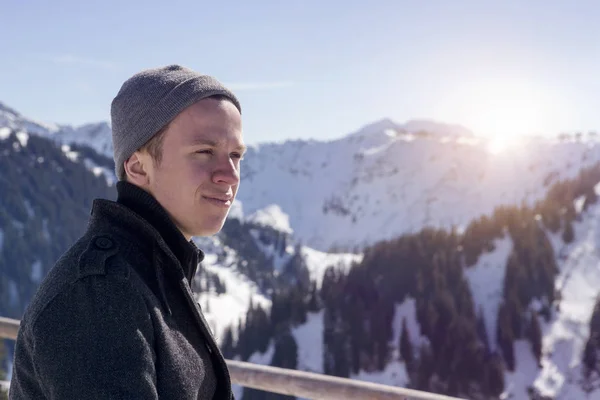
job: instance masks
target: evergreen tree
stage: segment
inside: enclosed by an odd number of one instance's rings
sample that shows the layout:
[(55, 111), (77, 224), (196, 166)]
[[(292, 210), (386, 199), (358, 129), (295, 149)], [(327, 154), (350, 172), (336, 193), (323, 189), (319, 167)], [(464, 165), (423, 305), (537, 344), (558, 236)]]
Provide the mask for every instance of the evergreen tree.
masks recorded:
[(483, 386), (485, 391), (494, 398), (496, 398), (503, 392), (505, 384), (504, 377), (504, 370), (501, 358), (495, 353), (491, 358), (485, 365)]
[(417, 374), (417, 389), (425, 391), (429, 391), (430, 380), (433, 374), (435, 367), (435, 362), (433, 354), (430, 347), (427, 343), (423, 343), (419, 350), (419, 356)]
[(335, 327), (337, 316), (335, 309), (330, 307), (326, 307), (324, 312), (323, 321), (323, 370), (325, 374), (332, 374), (335, 369), (335, 362), (333, 348), (333, 344), (335, 333)]
[(236, 348), (236, 353), (240, 355), (241, 359), (245, 361), (256, 351), (263, 353), (267, 350), (269, 343), (273, 335), (273, 327), (269, 320), (268, 316), (262, 307), (259, 305), (254, 306), (253, 302), (250, 300), (250, 306), (247, 312), (245, 324), (239, 326), (238, 342)]
[(283, 268), (282, 278), (286, 278), (290, 283), (303, 292), (309, 291), (310, 279), (310, 273), (309, 273), (305, 258), (302, 253), (302, 244), (296, 244), (294, 254)]
[(323, 358), (324, 374), (342, 377), (349, 377), (351, 365), (350, 360), (350, 336), (346, 325), (339, 315), (338, 311), (334, 309), (326, 308), (324, 315), (323, 344), (324, 352)]
[(408, 329), (407, 330), (406, 318), (404, 317), (402, 321), (402, 326), (400, 338), (399, 343), (400, 354), (402, 359), (406, 364), (407, 368), (410, 368), (412, 366), (414, 359), (413, 350), (411, 341)]
[(498, 313), (497, 332), (497, 342), (500, 347), (504, 361), (509, 371), (514, 371), (515, 366), (514, 345), (514, 338), (509, 312), (507, 307), (504, 303), (500, 305)]
[(321, 308), (322, 306), (319, 293), (317, 288), (316, 281), (312, 281), (308, 303), (306, 309), (310, 312), (318, 312)]
[(304, 289), (298, 286), (293, 286), (289, 293), (290, 300), (289, 301), (291, 309), (291, 322), (295, 324), (302, 324), (306, 323), (307, 319), (307, 305), (305, 300)]
[(480, 306), (478, 313), (477, 320), (477, 333), (480, 339), (484, 346), (486, 353), (490, 353), (490, 344), (489, 337), (486, 326), (482, 307)]
[(583, 361), (586, 368), (585, 372), (588, 376), (592, 371), (596, 371), (597, 359), (597, 352), (595, 342), (591, 337), (586, 343), (583, 356)]
[(508, 305), (509, 309), (509, 313), (511, 317), (513, 337), (517, 339), (523, 338), (524, 334), (523, 323), (523, 309), (519, 301), (516, 296), (512, 296), (509, 300)]
[(298, 347), (295, 339), (291, 333), (288, 331), (278, 337), (275, 342), (275, 348), (273, 357), (270, 365), (284, 368), (293, 369), (297, 369), (298, 353)]
[(598, 197), (593, 187), (590, 187), (590, 188), (586, 190), (584, 203), (583, 206), (583, 210), (587, 210), (590, 204), (593, 204), (597, 202)]
[(583, 362), (586, 367), (586, 374), (589, 374), (594, 371), (597, 371), (597, 363), (598, 359), (597, 352), (600, 347), (600, 341), (598, 340), (600, 337), (600, 296), (598, 296), (594, 308), (589, 325), (590, 334), (585, 347), (583, 355)]
[(253, 324), (253, 328), (255, 335), (257, 350), (262, 353), (266, 352), (271, 338), (273, 333), (269, 319), (268, 315), (260, 305), (255, 308), (255, 314), (252, 319)]
[(536, 359), (539, 367), (541, 365), (542, 343), (542, 338), (540, 324), (536, 313), (532, 311), (531, 316), (529, 334), (529, 338), (531, 342), (532, 348), (533, 353)]
[(221, 346), (221, 350), (225, 358), (229, 359), (234, 357), (235, 353), (235, 348), (234, 344), (232, 328), (228, 326), (225, 330), (223, 340)]
[(562, 237), (563, 241), (567, 244), (572, 243), (574, 239), (574, 232), (573, 228), (572, 223), (570, 220), (566, 220), (565, 223), (565, 228), (563, 232)]

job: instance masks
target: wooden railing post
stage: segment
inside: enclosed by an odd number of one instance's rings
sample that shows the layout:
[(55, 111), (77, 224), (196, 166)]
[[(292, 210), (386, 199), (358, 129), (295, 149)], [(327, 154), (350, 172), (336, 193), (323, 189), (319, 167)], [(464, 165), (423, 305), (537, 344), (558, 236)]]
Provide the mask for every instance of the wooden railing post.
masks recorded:
[(0, 338), (5, 338), (9, 339), (16, 340), (20, 323), (18, 320), (6, 318), (4, 317), (0, 317)]

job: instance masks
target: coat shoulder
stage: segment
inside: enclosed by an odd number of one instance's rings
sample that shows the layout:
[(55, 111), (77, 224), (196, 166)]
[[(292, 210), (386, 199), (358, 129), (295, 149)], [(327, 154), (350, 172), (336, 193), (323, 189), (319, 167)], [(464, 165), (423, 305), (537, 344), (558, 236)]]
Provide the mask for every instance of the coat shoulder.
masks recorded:
[(102, 232), (90, 233), (88, 232), (76, 242), (62, 255), (44, 278), (27, 307), (21, 321), (21, 326), (29, 330), (40, 315), (48, 306), (54, 298), (66, 290), (70, 290), (72, 286), (87, 277), (94, 275), (111, 275), (116, 273), (125, 277), (129, 277), (129, 271), (120, 252), (121, 245), (117, 237), (110, 233)]

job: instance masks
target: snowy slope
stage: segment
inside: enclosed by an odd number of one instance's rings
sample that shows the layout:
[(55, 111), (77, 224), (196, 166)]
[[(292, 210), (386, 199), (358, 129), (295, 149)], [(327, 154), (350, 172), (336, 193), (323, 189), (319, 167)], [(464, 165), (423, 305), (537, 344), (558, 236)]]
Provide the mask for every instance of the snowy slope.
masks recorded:
[[(589, 324), (595, 301), (600, 291), (600, 254), (597, 247), (600, 242), (600, 205), (595, 204), (583, 213), (582, 220), (574, 225), (576, 241), (567, 246), (557, 236), (552, 239), (558, 259), (560, 272), (555, 284), (561, 294), (560, 313), (547, 324), (541, 324), (544, 336), (543, 345), (542, 369), (536, 372), (534, 386), (544, 395), (552, 396), (558, 399), (600, 398), (600, 389), (597, 382), (595, 389), (588, 397), (582, 390), (582, 356), (586, 341), (589, 336)], [(597, 184), (596, 193), (600, 192)]]
[[(214, 290), (201, 292), (197, 295), (197, 299), (203, 310), (218, 340), (222, 339), (225, 328), (229, 326), (237, 327), (238, 323), (244, 321), (251, 299), (254, 304), (258, 304), (267, 310), (271, 309), (271, 301), (268, 296), (260, 291), (257, 285), (238, 270), (237, 266), (245, 261), (236, 251), (230, 247), (223, 245), (219, 235), (208, 238), (193, 238), (197, 245), (205, 254), (205, 258), (202, 264), (202, 268), (219, 276), (227, 288), (227, 292), (223, 294), (217, 294)], [(362, 256), (353, 254), (328, 254), (301, 245), (299, 249), (306, 260), (311, 281), (316, 281), (319, 287), (326, 269), (330, 266), (336, 266), (347, 270), (353, 263), (361, 261)], [(260, 213), (271, 216), (262, 220), (263, 224), (284, 233), (288, 233), (286, 227), (282, 226), (288, 217), (279, 211), (273, 212), (273, 207), (268, 207)], [(228, 218), (235, 218), (240, 220), (244, 223), (254, 223), (256, 214), (245, 217), (242, 211), (242, 205), (236, 200), (236, 211)], [(269, 254), (270, 250), (262, 246), (257, 236), (253, 235), (260, 249)], [(288, 245), (288, 256), (293, 256), (295, 246)], [(276, 261), (274, 268), (279, 269)]]
[(403, 126), (384, 121), (367, 127), (365, 131), (331, 142), (288, 142), (281, 144), (264, 144), (251, 148), (243, 166), (243, 181), (238, 195), (248, 213), (275, 202), (288, 215), (296, 236), (313, 248), (327, 250), (334, 246), (349, 249), (418, 230), (427, 225), (448, 228), (453, 225), (462, 226), (483, 214), (490, 214), (498, 204), (532, 203), (545, 195), (546, 185), (559, 179), (574, 177), (583, 166), (588, 166), (600, 160), (600, 147), (591, 142), (562, 142), (532, 138), (498, 153), (486, 150), (491, 143), (475, 138), (436, 135), (422, 136), (405, 132)]
[[(556, 234), (546, 232), (553, 246), (560, 271), (554, 284), (562, 297), (558, 311), (548, 323), (540, 319), (542, 329), (543, 341), (541, 368), (538, 367), (529, 340), (515, 340), (516, 371), (505, 373), (505, 392), (503, 398), (523, 399), (528, 397), (528, 388), (533, 387), (540, 394), (553, 399), (564, 400), (591, 398), (600, 399), (600, 388), (597, 381), (595, 390), (588, 394), (582, 390), (582, 355), (589, 333), (589, 324), (596, 297), (600, 292), (600, 254), (597, 247), (600, 242), (600, 204), (594, 204), (580, 215), (580, 221), (574, 223), (575, 241), (567, 246), (563, 241), (560, 232)], [(471, 287), (476, 307), (482, 307), (491, 346), (496, 348), (496, 321), (499, 306), (503, 299), (502, 284), (506, 265), (512, 246), (510, 237), (495, 241), (495, 250), (480, 257), (476, 266), (464, 271)], [(530, 309), (537, 309), (540, 305), (533, 303)], [(596, 186), (596, 192), (600, 193), (600, 186)]]
[(99, 123), (92, 123), (76, 127), (68, 126), (60, 126), (60, 130), (55, 135), (57, 139), (64, 144), (77, 144), (89, 146), (95, 150), (100, 154), (112, 159), (113, 155), (112, 138), (111, 126), (103, 121)]
[[(218, 235), (210, 238), (194, 238), (195, 243), (206, 253), (201, 267), (215, 274), (223, 281), (227, 289), (226, 293), (219, 294), (214, 291), (201, 291), (195, 295), (218, 342), (222, 343), (226, 327), (238, 328), (240, 322), (244, 322), (251, 301), (262, 306), (266, 311), (270, 310), (271, 304), (270, 298), (261, 292), (256, 284), (238, 271), (237, 266), (244, 261), (234, 249), (225, 246)], [(299, 346), (299, 369), (317, 372), (322, 372), (322, 320), (323, 312), (308, 315), (306, 324), (297, 328), (292, 332)], [(301, 245), (300, 250), (306, 260), (311, 280), (316, 282), (320, 286), (326, 269), (331, 265), (347, 269), (354, 263), (360, 261), (363, 256), (354, 254), (328, 254)], [(286, 223), (289, 217), (274, 207), (267, 207), (245, 218), (240, 202), (236, 200), (235, 207), (229, 218), (239, 219), (243, 222), (255, 224), (257, 222), (284, 233), (289, 233)], [(269, 365), (274, 353), (273, 341), (265, 353), (254, 353), (247, 362), (265, 365)], [(236, 398), (242, 398), (243, 388), (237, 385), (232, 386)], [(270, 249), (260, 246), (259, 239), (255, 238), (261, 249), (269, 254)], [(234, 340), (236, 340), (237, 329), (233, 329)], [(295, 246), (288, 246), (290, 253)], [(400, 331), (400, 325), (398, 325), (398, 336)], [(257, 215), (262, 216), (257, 221)]]
[[(589, 332), (589, 323), (596, 297), (600, 291), (600, 252), (596, 249), (600, 239), (600, 204), (594, 204), (582, 212), (580, 199), (575, 201), (577, 210), (581, 212), (580, 217), (574, 224), (575, 241), (567, 246), (563, 241), (560, 234), (547, 233), (553, 246), (560, 271), (556, 279), (556, 286), (562, 297), (558, 310), (548, 323), (541, 319), (543, 343), (542, 367), (538, 367), (529, 340), (515, 340), (516, 371), (505, 373), (505, 390), (502, 399), (526, 399), (532, 387), (541, 395), (558, 400), (600, 398), (600, 382), (594, 382), (595, 388), (590, 394), (583, 391), (582, 354)], [(511, 238), (507, 236), (494, 241), (494, 250), (480, 256), (475, 266), (464, 271), (471, 288), (476, 309), (482, 308), (491, 347), (496, 348), (496, 328), (498, 309), (503, 300), (502, 287), (506, 264), (513, 246)], [(292, 332), (298, 345), (298, 369), (323, 373), (323, 351), (322, 347), (323, 311), (309, 314), (306, 323), (294, 328)], [(387, 365), (384, 371), (376, 373), (361, 372), (350, 377), (361, 380), (404, 386), (409, 382), (404, 364), (399, 361), (394, 361)], [(402, 319), (406, 317), (409, 333), (416, 348), (422, 339), (416, 317), (414, 299), (407, 298), (403, 304), (397, 305), (393, 325), (393, 338), (399, 337)], [(313, 276), (323, 276), (319, 257), (335, 256), (308, 248), (304, 248), (303, 253), (309, 264), (318, 266), (312, 270)], [(265, 354), (255, 354), (250, 358), (254, 362), (269, 364), (273, 353), (272, 345)], [(360, 261), (360, 256), (336, 256), (347, 265), (352, 261)], [(394, 360), (398, 360), (398, 343), (395, 339), (390, 344)], [(531, 309), (538, 309), (539, 305), (535, 302), (530, 305)], [(595, 189), (600, 195), (600, 184)]]
[[(298, 346), (298, 364), (297, 369), (317, 373), (323, 373), (323, 310), (316, 313), (308, 313), (306, 323), (296, 327), (291, 331)], [(363, 381), (403, 387), (408, 387), (409, 379), (404, 362), (398, 361), (399, 355), (398, 340), (393, 340), (389, 344), (394, 361), (388, 363), (382, 372), (367, 372), (361, 371), (357, 374), (351, 374), (349, 378)], [(401, 305), (396, 305), (393, 323), (393, 339), (400, 336), (402, 320), (406, 317), (409, 333), (415, 347), (421, 343), (420, 334), (420, 328), (416, 320), (416, 311), (414, 299), (407, 298)], [(248, 361), (269, 366), (273, 355), (273, 349), (271, 345), (265, 353), (254, 353)]]
[(497, 322), (498, 310), (503, 299), (503, 284), (506, 268), (508, 258), (513, 248), (512, 240), (508, 234), (503, 239), (494, 241), (495, 251), (482, 254), (479, 258), (477, 264), (473, 268), (469, 268), (464, 271), (465, 276), (470, 285), (471, 291), (477, 308), (482, 310), (488, 336), (490, 349), (494, 350), (498, 348), (497, 341)]

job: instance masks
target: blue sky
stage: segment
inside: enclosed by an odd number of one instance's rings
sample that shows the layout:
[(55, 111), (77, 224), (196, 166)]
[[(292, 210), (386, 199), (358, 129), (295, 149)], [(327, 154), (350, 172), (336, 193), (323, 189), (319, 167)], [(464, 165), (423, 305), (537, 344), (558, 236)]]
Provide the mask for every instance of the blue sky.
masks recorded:
[(28, 116), (44, 121), (79, 124), (109, 119), (110, 102), (125, 79), (142, 68), (178, 63), (217, 77), (234, 89), (242, 101), (246, 142), (251, 143), (301, 138), (330, 139), (344, 135), (385, 116), (400, 122), (419, 117), (464, 125), (482, 134), (555, 133), (565, 130), (600, 130), (600, 1), (502, 1), (495, 2), (467, 1), (273, 1), (231, 2), (107, 0), (101, 2), (18, 0), (0, 0), (2, 22), (0, 76), (0, 100)]

